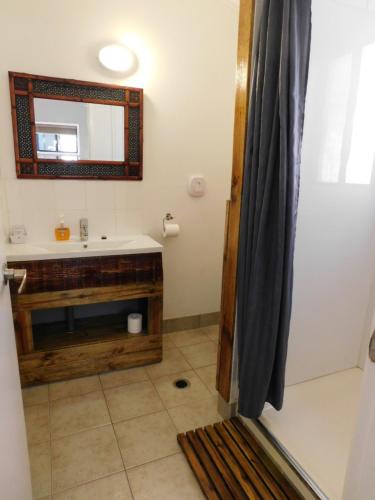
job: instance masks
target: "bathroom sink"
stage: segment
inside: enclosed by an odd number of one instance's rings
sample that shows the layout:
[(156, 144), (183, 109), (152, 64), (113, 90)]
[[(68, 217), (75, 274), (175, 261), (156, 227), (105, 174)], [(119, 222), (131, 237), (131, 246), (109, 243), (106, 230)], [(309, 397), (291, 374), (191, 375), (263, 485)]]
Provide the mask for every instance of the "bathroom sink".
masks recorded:
[(104, 240), (94, 241), (90, 241), (86, 242), (83, 246), (86, 248), (93, 249), (109, 249), (124, 248), (128, 245), (134, 241), (134, 239), (127, 239), (119, 241)]
[(43, 248), (49, 252), (63, 251), (68, 252), (84, 251), (91, 250), (112, 249), (123, 248), (130, 243), (134, 241), (134, 239), (129, 239), (125, 240), (98, 240), (80, 241), (72, 242), (74, 241), (49, 242), (41, 244), (38, 244), (38, 247)]
[(47, 252), (61, 252), (59, 251), (70, 252), (75, 251), (84, 249), (83, 248), (83, 246), (81, 242), (72, 242), (69, 241), (65, 242), (54, 242), (38, 243), (36, 246), (43, 249)]
[(6, 245), (7, 262), (17, 261), (44, 260), (67, 258), (75, 258), (114, 255), (162, 252), (162, 245), (147, 235), (139, 235), (135, 236), (122, 238), (120, 237), (104, 239), (94, 239), (83, 242), (78, 240), (68, 241), (63, 241), (39, 242), (23, 244), (10, 244)]

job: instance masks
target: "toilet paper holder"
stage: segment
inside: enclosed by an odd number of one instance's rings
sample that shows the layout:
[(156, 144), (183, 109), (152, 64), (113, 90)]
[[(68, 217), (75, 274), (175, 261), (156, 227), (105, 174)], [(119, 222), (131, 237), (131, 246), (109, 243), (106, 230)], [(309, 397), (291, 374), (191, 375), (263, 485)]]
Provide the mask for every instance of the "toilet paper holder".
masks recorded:
[(163, 227), (162, 234), (163, 238), (171, 237), (175, 237), (179, 235), (180, 231), (179, 223), (178, 225), (174, 220), (174, 215), (173, 217), (171, 213), (166, 213), (166, 214), (163, 219)]
[(174, 218), (171, 213), (166, 213), (166, 214), (163, 219), (163, 231), (165, 231), (165, 222), (168, 221), (174, 220)]

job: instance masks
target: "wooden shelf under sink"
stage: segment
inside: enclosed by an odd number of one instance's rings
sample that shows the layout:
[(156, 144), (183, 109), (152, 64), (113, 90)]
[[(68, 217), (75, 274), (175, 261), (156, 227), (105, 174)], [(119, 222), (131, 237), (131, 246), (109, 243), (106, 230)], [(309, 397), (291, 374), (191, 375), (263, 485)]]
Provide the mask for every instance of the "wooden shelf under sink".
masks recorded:
[(53, 349), (60, 349), (66, 347), (77, 346), (99, 342), (106, 342), (116, 340), (124, 340), (133, 339), (138, 336), (143, 336), (147, 335), (147, 329), (144, 329), (142, 333), (138, 334), (130, 334), (126, 332), (125, 325), (125, 319), (123, 315), (107, 315), (105, 316), (79, 319), (75, 319), (75, 328), (73, 332), (68, 332), (66, 322), (64, 321), (53, 323), (33, 325), (34, 351), (45, 351)]

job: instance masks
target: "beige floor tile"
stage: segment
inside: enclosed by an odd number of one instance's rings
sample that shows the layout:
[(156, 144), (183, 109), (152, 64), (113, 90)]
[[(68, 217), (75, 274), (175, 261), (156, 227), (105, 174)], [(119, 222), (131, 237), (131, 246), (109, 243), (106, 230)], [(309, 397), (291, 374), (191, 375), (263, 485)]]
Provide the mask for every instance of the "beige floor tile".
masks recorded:
[(99, 378), (96, 374), (95, 376), (86, 377), (74, 379), (66, 381), (58, 382), (50, 384), (49, 388), (50, 392), (50, 400), (53, 401), (61, 398), (68, 397), (77, 396), (100, 390), (102, 389), (100, 383)]
[(100, 378), (103, 388), (106, 389), (137, 382), (148, 380), (148, 376), (145, 369), (142, 367), (133, 368), (124, 370), (120, 370), (102, 374), (101, 373)]
[[(166, 407), (171, 408), (181, 405), (190, 403), (194, 401), (201, 400), (209, 398), (211, 394), (206, 387), (193, 370), (184, 372), (164, 377), (155, 380), (154, 383), (157, 390)], [(174, 386), (174, 381), (180, 378), (186, 378), (189, 382), (189, 386), (183, 389), (179, 389)]]
[(46, 442), (35, 445), (29, 446), (29, 451), (33, 498), (35, 499), (40, 499), (51, 494), (51, 451), (49, 442)]
[(112, 426), (107, 426), (82, 432), (53, 441), (52, 442), (52, 488), (54, 493), (56, 493), (105, 476), (123, 470), (123, 464)]
[(157, 412), (165, 409), (152, 383), (147, 381), (127, 385), (111, 389), (105, 391), (107, 402), (111, 417), (113, 422), (117, 422), (135, 417)]
[(182, 371), (191, 369), (191, 367), (181, 353), (177, 348), (173, 349), (166, 349), (163, 353), (163, 360), (159, 363), (147, 366), (146, 370), (151, 379), (157, 378)]
[(46, 385), (41, 385), (22, 389), (22, 394), (24, 406), (28, 406), (36, 404), (40, 404), (48, 402), (48, 384), (44, 384)]
[(177, 433), (176, 429), (168, 413), (165, 411), (158, 413), (144, 416), (129, 420), (115, 425), (115, 431), (126, 468), (139, 465), (180, 452), (176, 437)]
[(197, 368), (209, 365), (215, 364), (217, 360), (217, 344), (211, 341), (179, 348), (180, 350), (189, 363), (193, 368)]
[(210, 339), (216, 343), (218, 343), (219, 333), (219, 325), (211, 325), (213, 326), (209, 326), (205, 327), (206, 334), (207, 334)]
[(217, 394), (216, 385), (216, 374), (217, 370), (216, 363), (215, 365), (211, 365), (195, 369), (196, 372), (200, 378), (204, 383), (210, 391), (213, 394)]
[(79, 396), (64, 398), (51, 402), (51, 425), (52, 439), (54, 439), (92, 428), (102, 426), (111, 423), (110, 417), (108, 411), (106, 402), (102, 391), (98, 391)]
[(173, 421), (179, 432), (185, 432), (221, 421), (222, 419), (217, 410), (217, 397), (213, 396), (206, 400), (198, 401), (184, 405), (169, 409), (169, 413)]
[(53, 500), (132, 500), (132, 496), (130, 490), (127, 478), (125, 472), (120, 472), (95, 481), (90, 482), (72, 489), (67, 490), (58, 494), (54, 495)]
[(36, 405), (25, 407), (24, 409), (27, 437), (29, 445), (41, 443), (50, 441), (49, 409), (49, 403), (45, 403), (43, 404)]
[(169, 333), (167, 334), (163, 334), (163, 339), (162, 337), (163, 343), (163, 349), (172, 349), (176, 347), (173, 341), (173, 334)]
[(152, 462), (130, 470), (128, 474), (130, 484), (133, 494), (135, 500), (196, 500), (205, 499), (192, 472), (183, 455), (178, 454), (163, 459)]
[(204, 342), (208, 342), (209, 338), (206, 333), (206, 328), (200, 328), (198, 329), (181, 331), (170, 334), (173, 336), (173, 341), (176, 347), (182, 347), (196, 344)]

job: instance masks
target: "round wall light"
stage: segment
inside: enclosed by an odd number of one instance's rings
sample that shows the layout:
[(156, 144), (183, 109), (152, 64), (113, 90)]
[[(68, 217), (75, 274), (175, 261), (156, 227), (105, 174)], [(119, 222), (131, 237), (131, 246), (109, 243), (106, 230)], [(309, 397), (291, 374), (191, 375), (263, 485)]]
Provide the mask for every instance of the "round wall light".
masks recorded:
[(111, 44), (100, 49), (98, 56), (100, 63), (106, 68), (112, 71), (120, 73), (124, 73), (130, 71), (134, 66), (136, 61), (134, 53), (130, 49), (123, 45), (117, 44)]

